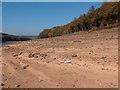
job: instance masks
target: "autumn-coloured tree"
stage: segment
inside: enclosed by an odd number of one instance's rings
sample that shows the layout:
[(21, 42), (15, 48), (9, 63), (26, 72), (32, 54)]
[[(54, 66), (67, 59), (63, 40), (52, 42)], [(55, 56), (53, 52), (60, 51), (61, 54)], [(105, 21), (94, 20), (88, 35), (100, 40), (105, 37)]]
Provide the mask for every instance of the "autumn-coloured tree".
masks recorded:
[(95, 6), (91, 6), (89, 10), (86, 14), (80, 15), (79, 18), (76, 18), (71, 22), (66, 25), (62, 26), (56, 26), (50, 29), (46, 29), (41, 32), (38, 37), (39, 38), (46, 38), (51, 37), (60, 36), (64, 34), (69, 34), (80, 31), (86, 31), (97, 28), (97, 29), (102, 28), (106, 28), (112, 26), (112, 27), (117, 25), (117, 24), (120, 19), (120, 2), (106, 2), (99, 8), (95, 8)]

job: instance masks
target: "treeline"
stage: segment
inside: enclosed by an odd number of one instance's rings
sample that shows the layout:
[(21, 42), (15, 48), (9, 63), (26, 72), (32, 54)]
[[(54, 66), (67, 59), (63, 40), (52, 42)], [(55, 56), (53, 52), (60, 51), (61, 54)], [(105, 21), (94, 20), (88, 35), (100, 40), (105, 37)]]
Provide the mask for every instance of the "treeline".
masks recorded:
[(73, 21), (67, 24), (68, 25), (61, 26), (57, 26), (50, 29), (46, 29), (41, 32), (38, 37), (39, 38), (47, 38), (51, 37), (60, 36), (64, 34), (70, 34), (75, 32), (82, 31), (97, 30), (103, 28), (109, 28), (114, 27), (118, 25), (118, 22), (120, 18), (120, 2), (106, 2), (99, 8), (95, 8), (95, 6), (91, 6), (89, 10), (86, 14), (82, 15), (78, 18), (77, 18)]
[(32, 40), (28, 37), (22, 36), (16, 36), (3, 33), (0, 33), (0, 42), (15, 41), (23, 41)]

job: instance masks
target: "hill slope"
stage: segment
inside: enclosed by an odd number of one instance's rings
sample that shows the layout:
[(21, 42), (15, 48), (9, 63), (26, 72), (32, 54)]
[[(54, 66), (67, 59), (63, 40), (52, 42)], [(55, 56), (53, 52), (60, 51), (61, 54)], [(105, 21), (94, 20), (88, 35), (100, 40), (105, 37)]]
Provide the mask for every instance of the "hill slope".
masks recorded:
[(82, 15), (78, 18), (71, 22), (66, 25), (62, 26), (56, 26), (50, 29), (46, 29), (41, 32), (38, 37), (39, 38), (47, 38), (51, 37), (60, 36), (65, 34), (69, 34), (80, 31), (96, 30), (104, 28), (106, 28), (116, 27), (118, 25), (118, 21), (120, 18), (120, 1), (119, 3), (117, 2), (106, 2), (99, 8), (95, 9), (94, 5), (93, 7), (92, 5), (91, 7), (87, 14)]

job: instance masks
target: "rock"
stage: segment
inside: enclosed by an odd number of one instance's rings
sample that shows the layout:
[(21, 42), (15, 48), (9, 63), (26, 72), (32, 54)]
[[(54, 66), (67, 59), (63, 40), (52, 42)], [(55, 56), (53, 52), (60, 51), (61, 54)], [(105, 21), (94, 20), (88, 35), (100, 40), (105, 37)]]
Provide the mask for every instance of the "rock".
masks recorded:
[(107, 58), (107, 54), (106, 56), (102, 56), (101, 59), (103, 59)]
[(48, 55), (45, 53), (42, 54), (38, 53), (30, 53), (28, 57), (31, 58), (39, 58), (39, 56), (40, 56), (45, 59), (45, 57)]
[(106, 68), (106, 70), (109, 70), (109, 68)]
[(93, 50), (90, 50), (89, 54), (92, 54), (93, 52)]
[(19, 55), (20, 55), (24, 52), (20, 52)]
[(78, 64), (76, 65), (80, 66), (82, 65)]
[(18, 54), (14, 54), (13, 57), (19, 56), (18, 55)]
[(72, 86), (75, 87), (75, 85)]
[(13, 68), (16, 70), (17, 70), (17, 67)]
[(101, 70), (105, 70), (105, 68), (101, 68)]
[(72, 57), (77, 57), (76, 53), (75, 55), (72, 55)]
[(91, 54), (90, 51), (89, 54)]
[(82, 65), (85, 67), (88, 67), (88, 65), (86, 64)]
[(34, 56), (34, 54), (30, 53), (28, 57), (31, 58), (35, 57)]
[(59, 85), (55, 85), (58, 87), (59, 87)]
[(15, 87), (20, 87), (20, 85), (15, 85)]
[(79, 40), (74, 40), (74, 42), (82, 42)]
[(6, 84), (2, 83), (1, 82), (1, 86), (4, 86)]
[(39, 82), (45, 81), (43, 80), (39, 80)]
[(46, 63), (49, 63), (51, 61), (46, 61)]
[(64, 63), (71, 63), (71, 60), (67, 60), (69, 61), (64, 61)]
[(39, 55), (41, 56), (41, 57), (45, 59), (45, 57), (48, 55), (45, 53)]
[(56, 60), (56, 58), (53, 58), (53, 60)]
[(40, 56), (36, 55), (35, 54), (35, 58), (38, 58)]
[(98, 61), (95, 63), (99, 63), (98, 64), (102, 62)]
[(26, 69), (29, 65), (22, 63), (20, 63), (20, 66), (24, 69)]
[(14, 52), (11, 53), (14, 54)]

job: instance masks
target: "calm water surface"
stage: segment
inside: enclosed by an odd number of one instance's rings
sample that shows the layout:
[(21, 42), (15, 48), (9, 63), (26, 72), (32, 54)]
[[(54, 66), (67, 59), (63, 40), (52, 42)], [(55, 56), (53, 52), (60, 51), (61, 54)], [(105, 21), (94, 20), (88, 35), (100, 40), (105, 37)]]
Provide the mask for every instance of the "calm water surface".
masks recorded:
[(12, 42), (0, 42), (0, 46), (3, 46), (7, 44), (10, 44)]

